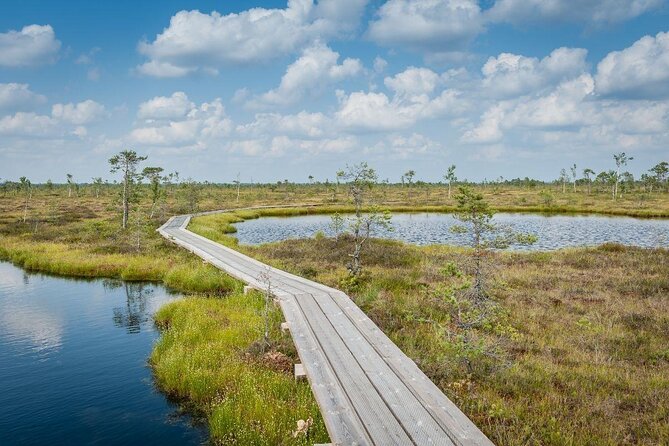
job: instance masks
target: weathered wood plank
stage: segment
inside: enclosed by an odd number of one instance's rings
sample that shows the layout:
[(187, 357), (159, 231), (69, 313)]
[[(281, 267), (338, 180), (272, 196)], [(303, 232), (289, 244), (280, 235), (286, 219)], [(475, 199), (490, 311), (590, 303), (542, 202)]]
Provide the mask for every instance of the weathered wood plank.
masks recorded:
[(267, 290), (266, 278), (271, 282), (271, 291), (281, 307), (304, 369), (322, 413), (333, 444), (374, 445), (408, 444), (492, 446), (491, 442), (355, 304), (345, 293), (274, 268), (187, 230), (190, 215), (171, 217), (158, 231), (165, 237), (247, 284), (246, 289)]

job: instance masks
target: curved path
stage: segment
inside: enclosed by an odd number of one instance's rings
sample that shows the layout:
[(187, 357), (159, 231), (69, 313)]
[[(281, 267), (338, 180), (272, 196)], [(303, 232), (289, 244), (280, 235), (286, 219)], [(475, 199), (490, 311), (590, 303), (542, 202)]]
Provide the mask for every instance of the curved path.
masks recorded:
[(279, 302), (332, 441), (338, 445), (462, 445), (493, 446), (491, 442), (369, 318), (343, 292), (271, 267), (187, 230), (191, 215), (173, 217), (158, 230), (162, 235), (255, 289), (266, 290), (269, 286), (273, 295)]

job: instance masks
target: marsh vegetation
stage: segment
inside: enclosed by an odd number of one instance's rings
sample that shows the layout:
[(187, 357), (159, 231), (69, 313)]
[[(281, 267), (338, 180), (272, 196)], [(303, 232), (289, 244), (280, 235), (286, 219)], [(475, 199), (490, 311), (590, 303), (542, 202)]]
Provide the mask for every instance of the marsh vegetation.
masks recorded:
[[(418, 246), (366, 237), (360, 254), (361, 267), (352, 281), (351, 256), (357, 243), (346, 222), (337, 223), (336, 237), (321, 236), (252, 247), (237, 244), (233, 223), (262, 216), (356, 213), (345, 170), (332, 182), (257, 184), (203, 184), (152, 170), (135, 177), (127, 211), (126, 229), (122, 229), (124, 202), (121, 185), (96, 180), (83, 184), (68, 176), (65, 184), (4, 183), (0, 192), (0, 257), (29, 269), (66, 275), (160, 281), (194, 296), (165, 306), (155, 319), (164, 332), (151, 357), (158, 385), (192, 412), (208, 420), (213, 442), (224, 444), (307, 444), (328, 439), (308, 384), (294, 382), (288, 366), (296, 359), (292, 341), (278, 330), (281, 313), (271, 306), (268, 312), (269, 346), (265, 345), (264, 298), (259, 294), (243, 298), (240, 283), (159, 237), (154, 230), (170, 215), (215, 209), (279, 205), (285, 208), (250, 210), (196, 217), (188, 229), (294, 273), (347, 291), (357, 303), (498, 445), (626, 444), (660, 444), (668, 442), (669, 360), (669, 255), (667, 249), (643, 249), (612, 244), (551, 252), (487, 252), (491, 264), (486, 283), (490, 303), (481, 319), (480, 309), (462, 299), (476, 277), (470, 249), (445, 246)], [(589, 212), (647, 217), (669, 217), (669, 199), (665, 178), (648, 182), (624, 180), (620, 172), (618, 184), (590, 179), (544, 183), (531, 180), (502, 180), (470, 186), (494, 209), (502, 211), (568, 213)], [(365, 190), (365, 203), (357, 208), (362, 218), (376, 203), (378, 211), (457, 211), (456, 189), (460, 184), (453, 168), (443, 184), (423, 183), (416, 172), (407, 172), (403, 184), (380, 181)], [(308, 437), (296, 427), (299, 420), (308, 426)]]

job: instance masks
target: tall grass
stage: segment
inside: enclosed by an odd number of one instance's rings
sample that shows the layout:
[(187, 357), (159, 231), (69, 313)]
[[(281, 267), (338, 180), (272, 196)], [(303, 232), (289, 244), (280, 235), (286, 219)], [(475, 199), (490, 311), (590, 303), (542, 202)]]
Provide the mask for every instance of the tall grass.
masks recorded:
[(106, 254), (96, 253), (81, 247), (73, 247), (64, 243), (23, 241), (16, 238), (5, 238), (0, 246), (0, 259), (9, 261), (26, 269), (60, 275), (80, 277), (104, 277), (128, 280), (138, 280), (161, 281), (171, 288), (184, 292), (192, 292), (222, 295), (240, 287), (235, 280), (214, 267), (203, 263), (198, 259), (176, 250), (170, 254), (161, 256), (145, 254)]
[[(190, 298), (168, 304), (157, 313), (156, 322), (164, 331), (151, 356), (151, 361), (157, 382), (161, 389), (206, 417), (213, 443), (243, 445), (309, 445), (328, 442), (328, 437), (318, 407), (313, 399), (309, 385), (305, 382), (296, 382), (291, 373), (274, 370), (263, 362), (262, 358), (248, 352), (248, 348), (262, 337), (263, 323), (260, 315), (263, 303), (258, 294), (244, 295), (237, 293), (224, 299)], [(297, 421), (311, 417), (314, 421), (308, 440), (304, 435), (294, 439), (292, 433)], [(272, 315), (271, 339), (279, 339), (283, 336), (277, 328), (282, 315), (275, 309)]]

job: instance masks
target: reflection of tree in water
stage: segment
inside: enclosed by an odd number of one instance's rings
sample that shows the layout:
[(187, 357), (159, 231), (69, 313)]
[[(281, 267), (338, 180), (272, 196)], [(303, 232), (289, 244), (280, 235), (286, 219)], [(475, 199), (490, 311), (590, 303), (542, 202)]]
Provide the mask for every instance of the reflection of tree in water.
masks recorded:
[(139, 333), (141, 330), (141, 325), (149, 320), (150, 316), (147, 311), (147, 302), (154, 292), (153, 287), (142, 283), (132, 283), (117, 281), (105, 281), (104, 285), (106, 289), (113, 289), (124, 288), (126, 295), (126, 305), (123, 307), (117, 307), (113, 309), (113, 318), (114, 324), (118, 327), (125, 327), (128, 333)]

